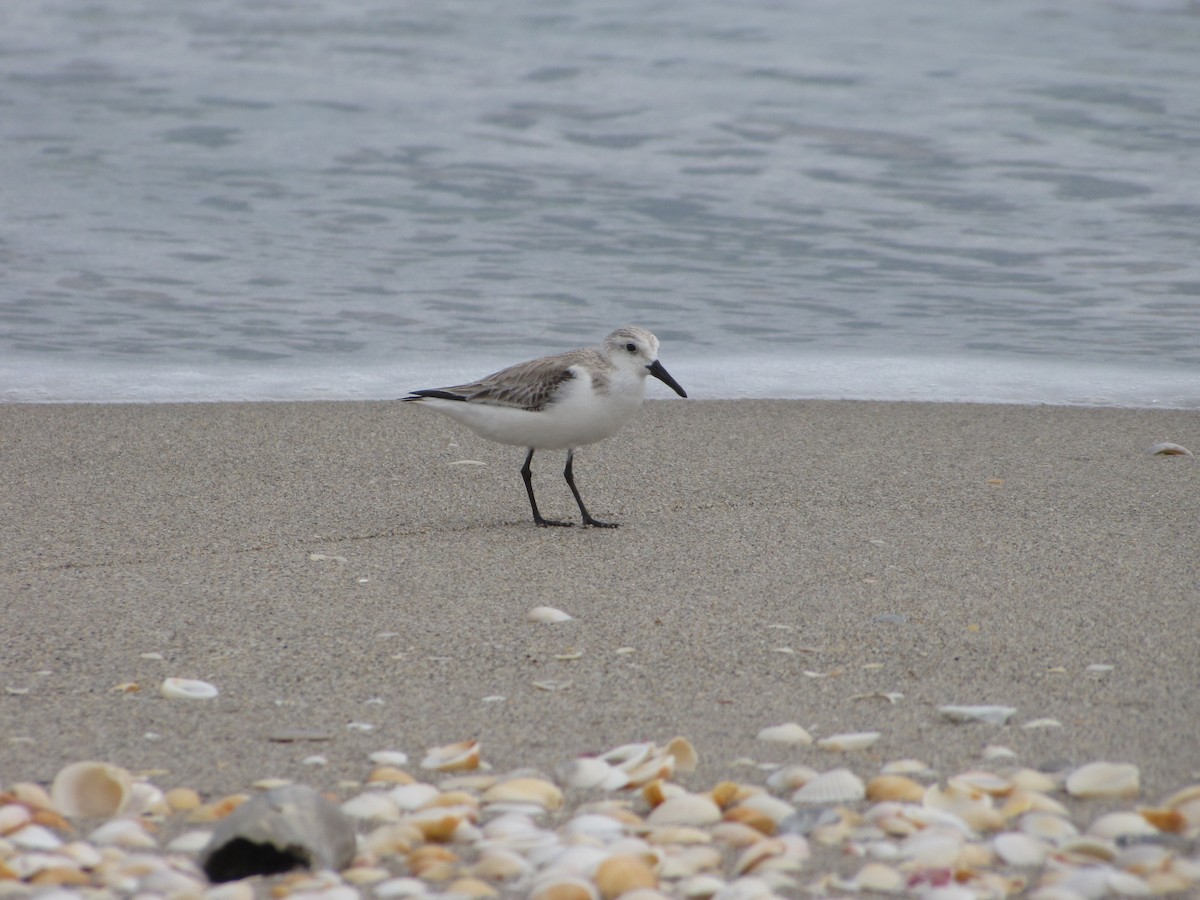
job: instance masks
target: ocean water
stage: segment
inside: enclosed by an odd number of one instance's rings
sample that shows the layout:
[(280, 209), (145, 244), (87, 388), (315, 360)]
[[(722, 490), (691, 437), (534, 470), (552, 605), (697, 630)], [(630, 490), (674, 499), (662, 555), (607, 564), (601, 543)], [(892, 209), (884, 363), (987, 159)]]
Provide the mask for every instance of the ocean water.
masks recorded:
[(639, 0), (416, 3), (391, 0), (41, 0), (0, 5), (0, 401), (384, 398), (481, 375), (527, 357), (593, 343), (622, 322), (646, 325), (663, 339), (662, 360), (692, 396), (844, 397), (1200, 407), (1200, 0)]

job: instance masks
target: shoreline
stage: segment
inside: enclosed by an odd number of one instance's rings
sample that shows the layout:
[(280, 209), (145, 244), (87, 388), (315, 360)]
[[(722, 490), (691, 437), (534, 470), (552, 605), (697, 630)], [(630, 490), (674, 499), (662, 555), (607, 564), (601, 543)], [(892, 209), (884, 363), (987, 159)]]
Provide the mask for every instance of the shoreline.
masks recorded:
[[(883, 761), (917, 756), (943, 774), (984, 765), (985, 746), (1011, 746), (1022, 765), (1045, 768), (1106, 759), (1137, 764), (1148, 801), (1195, 780), (1200, 671), (1194, 625), (1200, 496), (1195, 458), (1146, 456), (1146, 447), (1167, 440), (1200, 450), (1200, 416), (1173, 410), (854, 401), (687, 401), (650, 401), (634, 426), (577, 456), (576, 477), (596, 516), (624, 523), (617, 532), (533, 527), (519, 479), (520, 451), (486, 443), (440, 417), (396, 403), (341, 402), (112, 405), (0, 405), (4, 499), (0, 591), (6, 598), (5, 686), (0, 711), (8, 725), (6, 779), (45, 782), (72, 760), (101, 758), (215, 795), (273, 776), (327, 786), (362, 776), (369, 752), (397, 748), (418, 759), (425, 748), (474, 737), (497, 772), (530, 766), (547, 772), (571, 757), (633, 741), (688, 736), (700, 754), (699, 782), (754, 774), (737, 760), (876, 771)], [(760, 728), (792, 720), (819, 736), (870, 729), (883, 734), (870, 752), (840, 754), (756, 742)], [(938, 718), (937, 705), (977, 703), (1017, 707), (1010, 726), (952, 725)], [(548, 516), (572, 510), (556, 459), (534, 459), (539, 500)], [(222, 691), (214, 702), (165, 701), (157, 689), (165, 676), (206, 679)], [(559, 625), (531, 625), (525, 613), (539, 604), (563, 609), (575, 618)], [(316, 752), (330, 758), (319, 770), (302, 762)], [(1022, 728), (1047, 717), (1060, 726)]]

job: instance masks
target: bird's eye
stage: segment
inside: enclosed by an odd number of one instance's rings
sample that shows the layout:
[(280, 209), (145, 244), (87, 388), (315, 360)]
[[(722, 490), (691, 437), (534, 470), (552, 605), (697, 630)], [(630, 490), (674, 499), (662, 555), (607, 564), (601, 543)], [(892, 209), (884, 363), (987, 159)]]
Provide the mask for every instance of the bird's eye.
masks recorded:
[(625, 348), (628, 352), (633, 353), (637, 351), (637, 347), (634, 343), (630, 342), (625, 345)]

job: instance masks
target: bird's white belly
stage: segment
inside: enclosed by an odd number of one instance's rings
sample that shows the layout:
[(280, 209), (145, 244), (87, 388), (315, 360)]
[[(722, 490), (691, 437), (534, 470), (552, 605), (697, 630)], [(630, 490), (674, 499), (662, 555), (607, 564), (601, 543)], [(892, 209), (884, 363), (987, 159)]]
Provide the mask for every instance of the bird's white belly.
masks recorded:
[(486, 404), (430, 398), (421, 403), (455, 418), (480, 436), (496, 442), (539, 449), (560, 449), (585, 445), (609, 437), (629, 421), (642, 405), (644, 380), (612, 385), (607, 393), (601, 394), (594, 390), (589, 378), (584, 374), (562, 384), (561, 395), (539, 412)]

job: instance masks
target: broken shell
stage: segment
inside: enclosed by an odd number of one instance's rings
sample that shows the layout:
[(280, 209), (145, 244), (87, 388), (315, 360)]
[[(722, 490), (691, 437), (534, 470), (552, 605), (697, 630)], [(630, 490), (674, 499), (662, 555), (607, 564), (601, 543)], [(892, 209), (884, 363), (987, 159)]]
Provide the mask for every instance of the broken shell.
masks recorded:
[(420, 764), (422, 768), (440, 771), (463, 771), (476, 769), (480, 766), (481, 752), (480, 742), (473, 740), (467, 740), (428, 749), (425, 757)]
[(163, 697), (169, 699), (180, 699), (203, 700), (212, 699), (218, 696), (218, 689), (213, 685), (200, 680), (177, 678), (164, 679), (160, 689)]
[(570, 615), (558, 609), (547, 606), (539, 606), (529, 610), (526, 615), (526, 619), (531, 622), (548, 624), (557, 623), (568, 621), (574, 619)]
[(1178, 444), (1170, 442), (1162, 442), (1153, 445), (1146, 450), (1147, 455), (1182, 455), (1190, 457), (1194, 455), (1189, 449)]
[(658, 880), (652, 869), (642, 857), (632, 855), (615, 855), (606, 859), (597, 867), (594, 878), (595, 884), (604, 900), (613, 900), (633, 890), (643, 888), (655, 889), (658, 885)]
[(925, 797), (925, 787), (911, 778), (900, 775), (880, 775), (870, 780), (866, 786), (866, 798), (874, 802), (886, 801), (919, 802)]
[(721, 810), (709, 796), (689, 793), (668, 798), (650, 812), (646, 819), (646, 823), (651, 826), (678, 825), (703, 825), (719, 822), (722, 818)]
[(838, 752), (847, 752), (865, 749), (876, 743), (881, 736), (879, 732), (859, 732), (834, 735), (817, 740), (816, 745), (821, 749)]
[(1016, 712), (1015, 708), (992, 705), (964, 706), (952, 705), (944, 705), (936, 708), (942, 717), (952, 722), (961, 723), (979, 722), (997, 725), (1004, 725)]
[(1079, 798), (1096, 798), (1100, 797), (1121, 798), (1136, 797), (1139, 791), (1139, 769), (1134, 765), (1103, 762), (1094, 762), (1083, 766), (1068, 774), (1065, 785), (1067, 791), (1071, 796)]
[(132, 797), (132, 778), (128, 771), (120, 767), (101, 762), (86, 761), (68, 765), (57, 774), (51, 787), (50, 797), (55, 808), (65, 816), (73, 818), (111, 818), (121, 813), (128, 805)]
[(560, 765), (556, 771), (557, 778), (565, 787), (583, 789), (598, 787), (608, 790), (615, 790), (629, 783), (628, 775), (601, 759), (590, 757), (580, 757)]
[(541, 779), (520, 777), (497, 783), (485, 791), (482, 798), (485, 803), (531, 803), (551, 811), (561, 808), (564, 802), (562, 791), (552, 783)]
[(992, 842), (992, 847), (998, 858), (1005, 863), (1017, 867), (1036, 867), (1042, 865), (1052, 847), (1044, 841), (1019, 832), (1005, 832), (995, 836)]
[(693, 744), (685, 737), (677, 736), (667, 744), (666, 753), (675, 759), (675, 771), (682, 773), (689, 773), (694, 771), (698, 764), (698, 754)]
[(832, 804), (853, 802), (865, 798), (865, 786), (861, 779), (848, 769), (841, 768), (824, 773), (809, 781), (793, 794), (791, 799), (793, 803)]
[(797, 723), (792, 722), (766, 727), (760, 730), (756, 736), (756, 740), (790, 744), (801, 746), (807, 746), (813, 744), (813, 739), (809, 732)]

